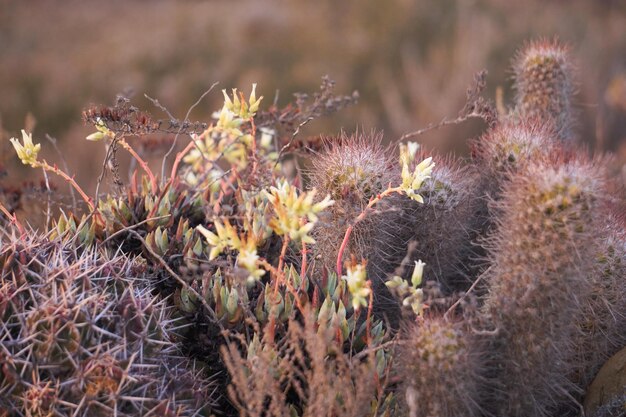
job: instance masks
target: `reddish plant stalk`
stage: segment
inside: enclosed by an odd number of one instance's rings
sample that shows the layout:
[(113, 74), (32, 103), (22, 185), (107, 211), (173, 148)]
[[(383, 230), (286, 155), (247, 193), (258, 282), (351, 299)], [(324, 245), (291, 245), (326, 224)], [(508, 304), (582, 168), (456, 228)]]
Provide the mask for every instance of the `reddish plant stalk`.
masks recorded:
[(276, 295), (278, 292), (280, 281), (280, 275), (283, 275), (283, 270), (284, 260), (289, 241), (289, 236), (285, 234), (283, 241), (277, 270), (279, 274), (275, 274), (275, 283), (274, 294)]
[(345, 233), (344, 238), (339, 249), (336, 263), (336, 267), (337, 277), (342, 277), (342, 262), (343, 254), (346, 248), (349, 241), (350, 236), (356, 224), (365, 219), (369, 209), (370, 209), (381, 200), (385, 197), (395, 192), (401, 193), (402, 191), (400, 187), (390, 187), (383, 192), (375, 197), (371, 198), (368, 204), (360, 214), (356, 218), (352, 224), (348, 227)]
[(0, 203), (0, 211), (4, 213), (8, 218), (11, 222), (15, 224), (21, 234), (25, 234), (25, 230), (21, 224), (17, 219), (16, 215), (15, 214), (11, 214), (6, 207)]
[(136, 152), (124, 139), (121, 139), (117, 142), (126, 150), (137, 160), (144, 171), (145, 171), (149, 178), (153, 192), (157, 192), (157, 182), (155, 177), (148, 165)]
[(75, 181), (73, 177), (71, 177), (67, 174), (61, 170), (55, 165), (53, 166), (49, 164), (44, 160), (42, 161), (37, 161), (37, 166), (55, 174), (61, 177), (71, 185), (80, 195), (87, 204), (91, 211), (98, 213), (97, 209), (96, 209), (92, 200), (82, 189)]
[(170, 181), (174, 178), (178, 169), (178, 167), (182, 159), (192, 148), (196, 146), (195, 141), (191, 141), (182, 151), (177, 154), (174, 162), (170, 176)]
[(369, 279), (367, 282), (367, 288), (370, 289), (369, 295), (369, 299), (367, 315), (366, 322), (366, 336), (367, 340), (366, 343), (368, 347), (370, 346), (371, 342), (371, 319), (373, 308), (373, 292), (371, 286), (371, 282)]

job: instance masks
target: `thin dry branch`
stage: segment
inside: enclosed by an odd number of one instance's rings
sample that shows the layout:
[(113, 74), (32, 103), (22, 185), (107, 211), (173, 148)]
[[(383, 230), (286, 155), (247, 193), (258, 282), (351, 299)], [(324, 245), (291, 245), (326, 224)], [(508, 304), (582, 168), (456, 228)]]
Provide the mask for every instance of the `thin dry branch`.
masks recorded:
[[(198, 99), (188, 110), (182, 123), (178, 131), (175, 136), (172, 144), (170, 148), (163, 158), (161, 170), (161, 177), (164, 181), (166, 163), (168, 158), (174, 150), (176, 146), (178, 138), (183, 129), (184, 124), (189, 121), (189, 117), (194, 108), (198, 106), (203, 99), (209, 94), (218, 83), (219, 82), (214, 82)], [(170, 113), (167, 111), (165, 112), (172, 118)], [(146, 95), (145, 95), (148, 99), (152, 100)], [(158, 101), (152, 102), (156, 104)], [(159, 104), (160, 108), (164, 108)]]
[(466, 93), (466, 102), (456, 118), (452, 120), (448, 120), (445, 118), (438, 123), (434, 124), (432, 123), (424, 128), (403, 135), (395, 141), (398, 143), (419, 136), (432, 130), (435, 130), (443, 127), (462, 123), (470, 119), (477, 118), (484, 120), (490, 128), (496, 125), (498, 120), (498, 112), (494, 105), (491, 101), (486, 99), (481, 95), (486, 86), (486, 80), (487, 70), (482, 70), (475, 74), (474, 79), (474, 83), (468, 89)]

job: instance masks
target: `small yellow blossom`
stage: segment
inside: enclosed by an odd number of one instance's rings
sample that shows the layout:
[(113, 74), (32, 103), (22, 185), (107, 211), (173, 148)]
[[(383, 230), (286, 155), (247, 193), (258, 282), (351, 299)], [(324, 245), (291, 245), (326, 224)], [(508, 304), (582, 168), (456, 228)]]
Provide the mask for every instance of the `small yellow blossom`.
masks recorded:
[(425, 263), (418, 259), (415, 264), (411, 279), (411, 285), (399, 276), (394, 276), (391, 280), (386, 283), (386, 286), (396, 294), (402, 301), (403, 306), (410, 307), (416, 315), (422, 315), (424, 306), (423, 301), (423, 290), (417, 287), (421, 284)]
[(236, 117), (236, 113), (229, 109), (227, 105), (225, 104), (219, 114), (217, 122), (216, 127), (226, 133), (233, 136), (238, 137), (243, 135), (243, 132), (238, 128), (243, 124), (243, 119)]
[(222, 90), (224, 97), (224, 108), (238, 117), (242, 119), (250, 119), (255, 115), (259, 108), (260, 103), (263, 98), (264, 97), (256, 98), (256, 84), (252, 84), (252, 89), (248, 102), (242, 101), (240, 99), (236, 88), (232, 89), (233, 99), (228, 96), (226, 90)]
[[(277, 187), (271, 187), (270, 191), (265, 193), (274, 210), (274, 217), (270, 220), (269, 225), (277, 235), (288, 235), (291, 240), (300, 240), (305, 243), (315, 243), (314, 239), (308, 235), (318, 220), (317, 214), (335, 203), (333, 202), (328, 194), (321, 202), (314, 203), (315, 190), (298, 194), (297, 188), (293, 186), (286, 181), (279, 182)], [(304, 223), (305, 218), (308, 222)]]
[(211, 250), (209, 256), (209, 260), (215, 259), (228, 245), (229, 241), (226, 235), (226, 229), (220, 222), (216, 221), (214, 224), (216, 228), (217, 234), (212, 232), (200, 225), (195, 228), (204, 236), (211, 247)]
[(11, 138), (10, 140), (14, 147), (18, 156), (24, 165), (31, 165), (31, 167), (37, 167), (38, 163), (37, 159), (38, 153), (41, 148), (41, 144), (33, 144), (32, 138), (32, 134), (28, 134), (25, 130), (21, 130), (22, 133), (23, 145), (15, 138)]
[(402, 162), (408, 165), (414, 161), (420, 146), (420, 144), (416, 142), (410, 142), (400, 144), (400, 158)]
[(424, 305), (423, 300), (423, 290), (420, 288), (413, 290), (407, 297), (405, 297), (402, 304), (407, 307), (410, 306), (414, 313), (419, 316), (423, 314)]
[(267, 127), (262, 127), (258, 129), (261, 133), (260, 146), (264, 149), (268, 150), (272, 149), (273, 139), (275, 137), (276, 133), (274, 129), (266, 128)]
[(257, 99), (256, 96), (256, 83), (253, 83), (252, 88), (252, 90), (249, 99), (249, 112), (253, 115), (258, 111), (260, 103), (263, 98), (261, 95), (261, 97)]
[(239, 236), (235, 228), (226, 220), (223, 225), (220, 221), (214, 221), (216, 233), (210, 231), (200, 225), (195, 228), (204, 236), (211, 247), (209, 256), (209, 260), (213, 260), (218, 256), (226, 249), (231, 249), (239, 252), (237, 259), (238, 265), (249, 272), (248, 282), (252, 282), (258, 279), (265, 274), (264, 270), (259, 268), (257, 262), (259, 259), (257, 252), (257, 243), (254, 237), (245, 235)]
[(366, 279), (366, 262), (362, 263), (356, 263), (347, 265), (347, 275), (341, 277), (346, 281), (349, 292), (352, 296), (352, 305), (354, 310), (358, 310), (361, 306), (367, 306), (367, 300), (372, 290), (368, 287)]
[(97, 131), (87, 136), (85, 140), (94, 141), (99, 141), (107, 137), (114, 138), (115, 134), (111, 130), (107, 128), (104, 122), (99, 118), (97, 118), (95, 126)]
[(416, 288), (421, 284), (425, 263), (420, 260), (416, 261), (415, 260), (415, 265), (411, 280), (413, 287)]
[(428, 179), (435, 165), (432, 161), (432, 157), (430, 157), (417, 164), (413, 173), (410, 172), (409, 165), (406, 161), (402, 161), (402, 183), (400, 187), (403, 192), (410, 198), (420, 203), (424, 202), (423, 197), (419, 194), (417, 192), (421, 186), (424, 180)]
[(237, 258), (237, 264), (248, 271), (249, 275), (247, 280), (250, 284), (260, 279), (264, 275), (266, 271), (258, 267), (257, 261), (260, 259), (257, 253), (257, 248), (252, 239), (248, 239), (246, 243), (240, 250), (239, 254)]

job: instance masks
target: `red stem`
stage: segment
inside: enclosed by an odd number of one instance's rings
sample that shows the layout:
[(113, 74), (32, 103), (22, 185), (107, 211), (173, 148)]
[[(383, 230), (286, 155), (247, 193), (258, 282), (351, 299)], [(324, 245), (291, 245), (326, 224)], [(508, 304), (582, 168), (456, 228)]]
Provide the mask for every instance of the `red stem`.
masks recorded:
[[(283, 270), (284, 260), (289, 241), (289, 236), (285, 234), (284, 238), (279, 259), (279, 262), (277, 270), (280, 275), (283, 275)], [(280, 278), (278, 274), (274, 274), (276, 275), (276, 279), (274, 292), (275, 296), (278, 292), (280, 280), (279, 278)]]
[(357, 216), (352, 225), (349, 226), (345, 233), (344, 238), (338, 252), (338, 255), (336, 263), (336, 267), (337, 277), (341, 277), (342, 273), (342, 262), (343, 254), (346, 248), (351, 234), (355, 225), (361, 221), (367, 216), (368, 210), (385, 197), (395, 192), (402, 192), (399, 187), (389, 187), (383, 192), (375, 197), (371, 198), (368, 204), (362, 212)]
[(343, 254), (346, 248), (351, 234), (354, 227), (354, 225), (350, 225), (347, 229), (345, 233), (344, 238), (340, 247), (338, 253), (336, 264), (336, 270), (337, 276), (339, 279), (342, 275), (342, 262)]
[(74, 179), (64, 172), (57, 167), (49, 165), (45, 160), (39, 163), (42, 168), (52, 172), (61, 177), (65, 180), (78, 192), (89, 207), (91, 211), (98, 213), (97, 212), (91, 198), (88, 196), (86, 194), (75, 181)]
[(142, 168), (147, 174), (149, 177), (153, 192), (157, 193), (157, 182), (155, 177), (148, 165), (135, 151), (124, 139), (120, 139), (118, 143), (125, 149), (138, 161)]
[(178, 153), (175, 159), (172, 169), (170, 177), (172, 180), (176, 174), (179, 164), (182, 159), (192, 148), (196, 146), (195, 141), (191, 141), (184, 149), (184, 150)]
[(303, 286), (304, 284), (304, 278), (306, 274), (307, 264), (307, 255), (308, 251), (307, 250), (306, 243), (302, 242), (302, 258), (300, 276), (302, 281), (301, 281)]
[(21, 224), (17, 219), (16, 215), (15, 214), (11, 214), (6, 207), (0, 203), (0, 211), (4, 213), (12, 223), (14, 223), (18, 229), (18, 230), (22, 235), (25, 234), (25, 230)]

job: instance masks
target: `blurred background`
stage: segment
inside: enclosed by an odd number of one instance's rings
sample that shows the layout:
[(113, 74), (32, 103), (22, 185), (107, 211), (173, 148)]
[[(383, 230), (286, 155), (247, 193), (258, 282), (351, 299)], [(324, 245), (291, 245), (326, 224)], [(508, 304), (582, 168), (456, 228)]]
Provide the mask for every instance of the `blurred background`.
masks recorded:
[[(336, 81), (336, 93), (360, 92), (360, 104), (308, 125), (303, 135), (376, 128), (384, 131), (387, 141), (445, 118), (454, 118), (463, 106), (466, 90), (478, 70), (488, 69), (486, 96), (493, 98), (498, 87), (503, 88), (505, 104), (512, 101), (510, 61), (525, 40), (556, 36), (570, 45), (577, 69), (578, 93), (576, 100), (580, 137), (592, 150), (608, 150), (626, 162), (626, 1), (592, 0), (340, 0), (230, 0), (218, 1), (112, 0), (18, 1), (0, 0), (0, 163), (9, 173), (0, 182), (16, 184), (27, 178), (40, 178), (42, 174), (21, 166), (7, 140), (25, 126), (34, 127), (35, 138), (43, 144), (42, 157), (60, 164), (60, 154), (87, 192), (93, 192), (104, 154), (104, 145), (83, 140), (94, 129), (82, 124), (80, 111), (91, 104), (112, 104), (118, 92), (134, 90), (133, 104), (157, 117), (167, 117), (144, 97), (144, 93), (159, 100), (174, 115), (182, 120), (189, 107), (216, 81), (220, 84), (192, 111), (191, 120), (207, 121), (222, 102), (221, 88), (237, 87), (248, 93), (252, 82), (259, 83), (257, 92), (265, 96), (265, 106), (276, 100), (280, 106), (292, 101), (294, 92), (316, 92), (325, 73)], [(418, 138), (425, 146), (462, 155), (468, 153), (467, 141), (485, 129), (480, 120), (434, 131)], [(45, 137), (45, 133), (57, 139), (58, 153)], [(153, 156), (155, 167), (160, 157)]]

